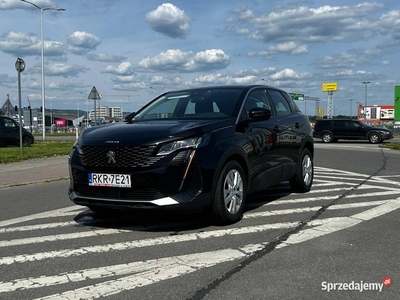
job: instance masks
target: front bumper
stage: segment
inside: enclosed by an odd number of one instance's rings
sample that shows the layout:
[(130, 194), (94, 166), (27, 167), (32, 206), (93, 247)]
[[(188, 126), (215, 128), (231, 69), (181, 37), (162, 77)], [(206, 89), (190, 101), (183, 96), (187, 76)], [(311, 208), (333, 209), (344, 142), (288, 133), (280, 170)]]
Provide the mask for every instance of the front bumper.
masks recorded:
[[(205, 188), (204, 183), (205, 171), (199, 163), (195, 161), (196, 150), (183, 150), (165, 157), (154, 163), (145, 165), (139, 164), (131, 168), (127, 167), (95, 166), (85, 165), (85, 159), (75, 151), (71, 153), (69, 161), (70, 181), (68, 196), (75, 204), (96, 207), (106, 207), (116, 209), (145, 209), (162, 210), (166, 209), (181, 210), (197, 210), (210, 205), (210, 197), (209, 188)], [(89, 186), (88, 173), (121, 174), (131, 174), (131, 188), (95, 186)]]

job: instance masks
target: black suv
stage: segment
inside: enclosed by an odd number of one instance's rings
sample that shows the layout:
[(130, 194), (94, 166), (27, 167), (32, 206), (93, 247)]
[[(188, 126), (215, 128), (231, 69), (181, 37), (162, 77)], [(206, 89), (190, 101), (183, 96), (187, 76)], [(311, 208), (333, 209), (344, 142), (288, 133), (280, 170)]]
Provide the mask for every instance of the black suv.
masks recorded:
[(372, 143), (379, 143), (384, 140), (393, 139), (393, 132), (385, 128), (373, 127), (357, 120), (335, 119), (327, 119), (325, 120), (317, 120), (314, 127), (313, 137), (322, 139), (322, 141), (326, 143), (339, 141), (339, 139), (352, 140), (368, 140)]
[[(15, 145), (20, 145), (20, 134), (19, 125), (14, 119), (4, 116), (0, 116), (0, 146)], [(29, 131), (22, 127), (22, 142), (23, 146), (27, 147), (34, 143), (34, 137)]]
[(227, 86), (198, 88), (169, 92), (161, 95), (146, 105), (123, 122), (86, 129), (78, 139), (69, 156), (70, 176), (69, 197), (74, 203), (87, 206), (96, 213), (106, 213), (114, 209), (140, 209), (145, 210), (158, 209), (201, 210), (208, 209), (217, 220), (223, 223), (236, 222), (241, 218), (247, 194), (257, 192), (287, 180), (295, 192), (306, 192), (310, 190), (313, 180), (313, 159), (314, 149), (311, 126), (308, 118), (298, 108), (287, 93), (279, 89), (260, 85), (247, 86)]

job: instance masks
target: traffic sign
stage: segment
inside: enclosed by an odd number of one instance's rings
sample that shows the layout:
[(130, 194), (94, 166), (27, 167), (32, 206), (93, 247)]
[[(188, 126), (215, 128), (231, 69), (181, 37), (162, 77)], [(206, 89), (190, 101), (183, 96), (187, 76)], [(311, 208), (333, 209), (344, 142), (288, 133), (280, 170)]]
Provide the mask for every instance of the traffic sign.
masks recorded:
[(101, 99), (101, 95), (98, 92), (95, 86), (94, 85), (91, 91), (88, 96), (88, 99), (99, 100)]
[(304, 94), (294, 93), (289, 93), (289, 94), (293, 100), (297, 100), (302, 101), (304, 100)]

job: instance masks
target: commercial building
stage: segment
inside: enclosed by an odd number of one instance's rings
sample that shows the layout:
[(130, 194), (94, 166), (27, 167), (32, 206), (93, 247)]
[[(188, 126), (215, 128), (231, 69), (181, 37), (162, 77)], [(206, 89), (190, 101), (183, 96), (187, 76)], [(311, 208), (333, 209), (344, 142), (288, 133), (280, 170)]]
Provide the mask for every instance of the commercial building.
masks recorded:
[[(102, 120), (111, 118), (119, 120), (123, 120), (123, 112), (121, 107), (117, 107), (101, 106), (96, 109), (96, 116), (98, 120)], [(94, 121), (95, 117), (95, 113), (94, 109), (90, 111), (89, 115), (89, 119)]]

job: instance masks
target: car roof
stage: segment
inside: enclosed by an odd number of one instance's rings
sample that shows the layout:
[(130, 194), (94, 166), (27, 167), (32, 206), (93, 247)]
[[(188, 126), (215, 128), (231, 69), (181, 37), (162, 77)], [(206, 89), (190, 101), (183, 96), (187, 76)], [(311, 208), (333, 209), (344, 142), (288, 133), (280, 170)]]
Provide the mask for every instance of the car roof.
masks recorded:
[(216, 85), (204, 86), (188, 88), (189, 89), (173, 90), (166, 92), (168, 93), (181, 92), (197, 90), (217, 89), (237, 89), (248, 90), (259, 87), (264, 88), (272, 89), (276, 90), (283, 91), (282, 89), (266, 85), (260, 85), (254, 84), (252, 85)]

